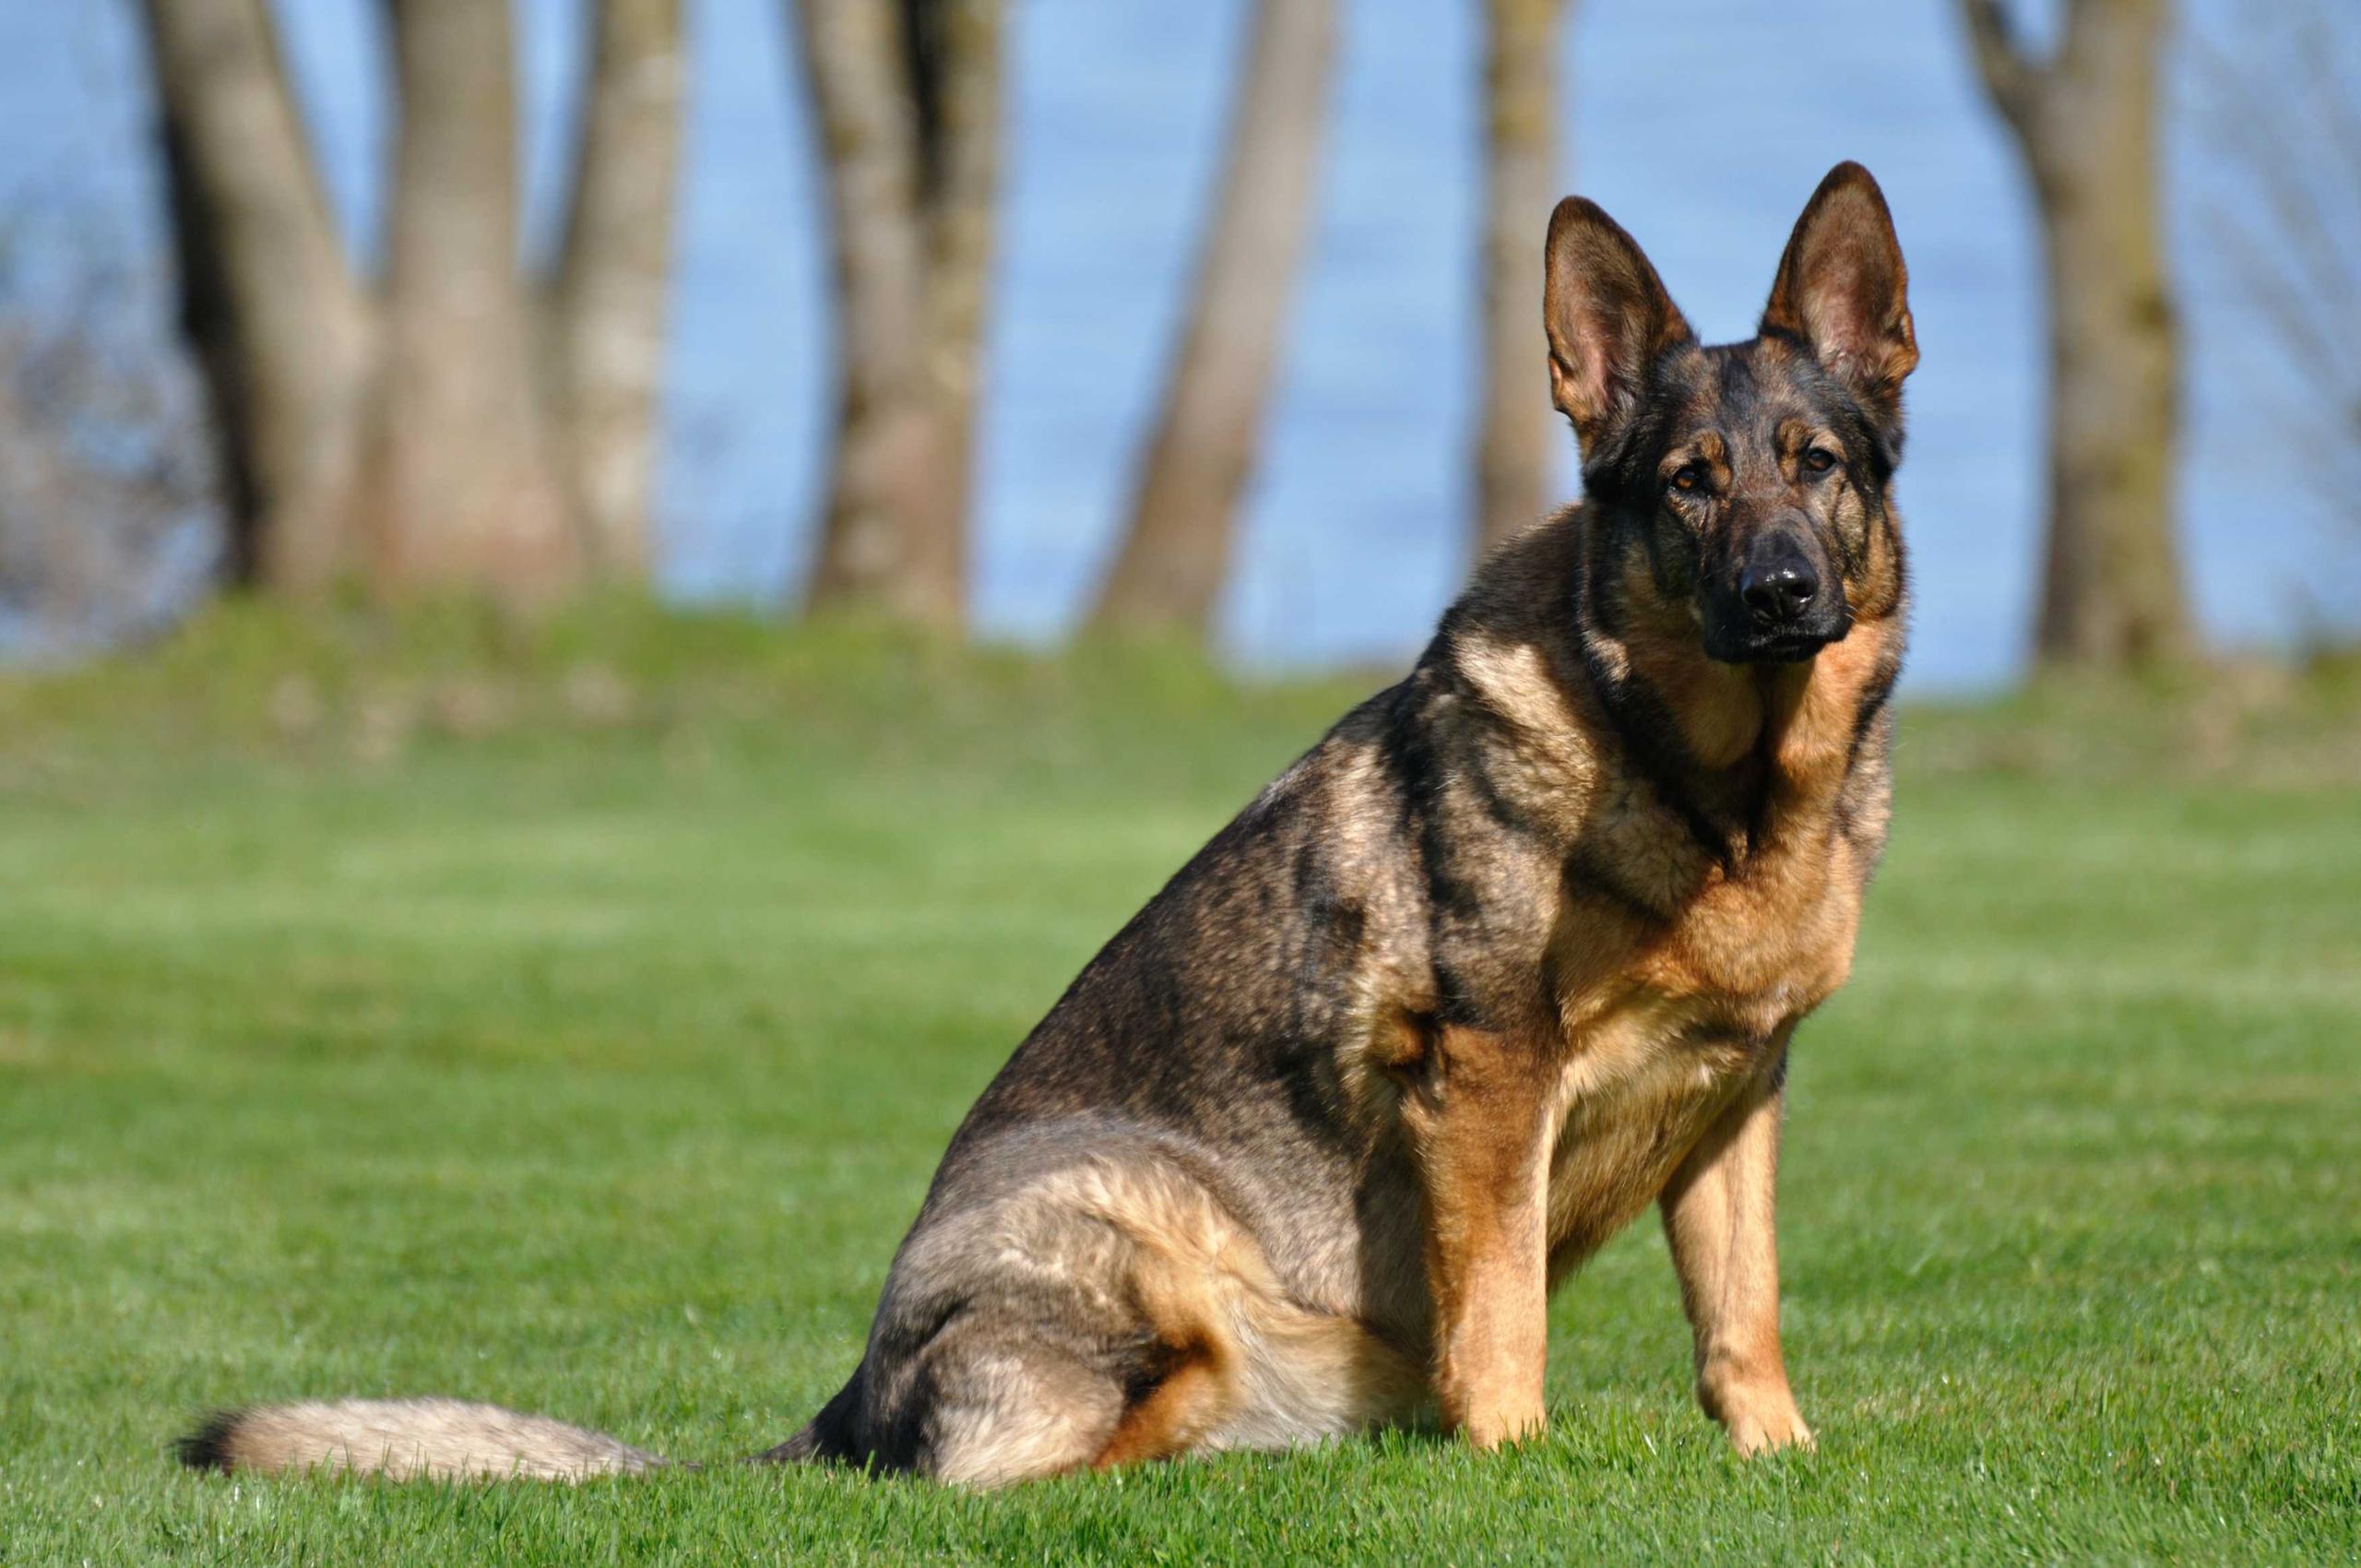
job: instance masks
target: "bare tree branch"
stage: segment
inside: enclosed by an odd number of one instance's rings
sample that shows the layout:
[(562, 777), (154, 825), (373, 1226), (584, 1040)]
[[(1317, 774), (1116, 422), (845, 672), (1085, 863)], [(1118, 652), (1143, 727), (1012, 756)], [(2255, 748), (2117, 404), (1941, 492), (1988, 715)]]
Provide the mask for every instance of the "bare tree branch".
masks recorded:
[[(0, 649), (14, 659), (65, 655), (148, 635), (171, 624), (200, 595), (215, 560), (218, 541), (204, 435), (190, 406), (196, 390), (183, 366), (125, 329), (137, 287), (130, 272), (98, 256), (77, 255), (72, 294), (32, 301), (9, 259), (30, 227), (22, 211), (10, 211), (0, 242)], [(68, 246), (79, 244), (80, 224), (60, 224)]]
[(1974, 58), (1991, 101), (2021, 136), (2026, 133), (2047, 83), (2047, 70), (2025, 53), (2016, 34), (2006, 0), (1961, 0), (1961, 11), (1968, 31)]
[(2191, 45), (2202, 124), (2224, 154), (2203, 195), (2205, 244), (2226, 267), (2258, 327), (2237, 339), (2255, 373), (2254, 394), (2269, 404), (2284, 458), (2330, 514), (2361, 527), (2361, 119), (2343, 86), (2343, 71), (2361, 60), (2361, 18), (2320, 0), (2281, 0), (2241, 7), (2216, 37), (2199, 36)]

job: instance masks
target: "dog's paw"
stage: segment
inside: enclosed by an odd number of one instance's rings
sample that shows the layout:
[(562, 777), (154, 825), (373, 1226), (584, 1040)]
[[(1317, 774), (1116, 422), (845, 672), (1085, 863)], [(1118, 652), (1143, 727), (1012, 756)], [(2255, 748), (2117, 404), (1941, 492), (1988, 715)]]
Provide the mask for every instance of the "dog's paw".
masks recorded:
[(1815, 1437), (1789, 1399), (1782, 1410), (1775, 1406), (1762, 1409), (1749, 1409), (1735, 1413), (1725, 1424), (1728, 1438), (1738, 1454), (1745, 1457), (1792, 1448), (1809, 1451), (1816, 1447)]
[(1541, 1436), (1546, 1425), (1546, 1416), (1536, 1404), (1529, 1408), (1479, 1409), (1471, 1413), (1461, 1428), (1466, 1438), (1478, 1450), (1491, 1450)]
[(1816, 1445), (1813, 1434), (1803, 1420), (1784, 1376), (1741, 1378), (1710, 1374), (1701, 1379), (1697, 1393), (1702, 1406), (1723, 1428), (1740, 1456), (1749, 1456), (1789, 1448), (1811, 1449)]

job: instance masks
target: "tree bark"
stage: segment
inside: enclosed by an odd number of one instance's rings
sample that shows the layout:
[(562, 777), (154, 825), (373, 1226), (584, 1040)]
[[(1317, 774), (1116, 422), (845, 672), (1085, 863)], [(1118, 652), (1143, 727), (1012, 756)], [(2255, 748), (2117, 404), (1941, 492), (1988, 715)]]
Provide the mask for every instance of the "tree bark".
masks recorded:
[(1548, 505), (1553, 422), (1546, 389), (1544, 340), (1538, 327), (1544, 231), (1558, 191), (1558, 50), (1565, 0), (1488, 0), (1485, 74), (1487, 137), (1483, 255), (1484, 391), (1476, 460), (1478, 555), (1536, 521)]
[(903, 0), (919, 118), (919, 187), (925, 227), (926, 264), (922, 363), (928, 398), (933, 406), (941, 470), (929, 512), (914, 521), (911, 557), (919, 581), (938, 585), (954, 624), (963, 616), (970, 574), (968, 521), (973, 487), (973, 433), (980, 385), (998, 187), (1003, 0)]
[(2070, 0), (2062, 45), (2049, 62), (2032, 60), (2012, 35), (2001, 0), (1962, 0), (1979, 68), (2025, 160), (2037, 196), (2049, 282), (2050, 434), (2047, 541), (2035, 652), (2044, 665), (2125, 668), (2189, 655), (2197, 645), (2179, 569), (2172, 472), (2179, 402), (2177, 330), (2163, 255), (2158, 195), (2157, 72), (2170, 13), (2169, 0)]
[(147, 0), (184, 325), (208, 388), (231, 529), (232, 578), (275, 588), (316, 589), (351, 564), (350, 525), (360, 477), (363, 388), (373, 350), (373, 305), (345, 260), (279, 60), (265, 0)]
[(911, 20), (895, 0), (799, 0), (802, 51), (819, 121), (831, 217), (840, 374), (838, 428), (820, 550), (809, 596), (814, 607), (862, 607), (923, 622), (955, 625), (964, 612), (963, 548), (942, 538), (943, 520), (956, 514), (960, 492), (929, 364), (931, 241), (924, 203), (921, 131)]
[(381, 591), (459, 587), (517, 601), (550, 597), (578, 581), (587, 554), (618, 576), (644, 572), (681, 89), (680, 0), (601, 0), (574, 207), (555, 279), (538, 299), (516, 255), (516, 179), (509, 6), (487, 0), (388, 0), (400, 110), (386, 287), (371, 291), (343, 255), (276, 52), (267, 0), (147, 0), (186, 327), (209, 385), (239, 576), (270, 588), (312, 588), (357, 572)]
[(680, 0), (598, 0), (581, 142), (568, 226), (549, 298), (550, 402), (559, 428), (560, 448), (593, 569), (602, 576), (636, 580), (647, 572), (683, 78)]
[(378, 580), (397, 590), (422, 587), (489, 589), (515, 600), (545, 600), (577, 583), (584, 556), (550, 452), (535, 364), (534, 319), (517, 277), (516, 150), (509, 6), (482, 0), (390, 0), (401, 118), (392, 200), (386, 305), (390, 339), (374, 459), (378, 466), (373, 542)]
[(1239, 499), (1254, 460), (1292, 279), (1309, 221), (1334, 31), (1332, 0), (1257, 0), (1242, 84), (1233, 114), (1221, 197), (1197, 270), (1189, 322), (1137, 487), (1129, 529), (1099, 595), (1092, 620), (1097, 626), (1178, 630), (1200, 637), (1209, 632), (1232, 552)]

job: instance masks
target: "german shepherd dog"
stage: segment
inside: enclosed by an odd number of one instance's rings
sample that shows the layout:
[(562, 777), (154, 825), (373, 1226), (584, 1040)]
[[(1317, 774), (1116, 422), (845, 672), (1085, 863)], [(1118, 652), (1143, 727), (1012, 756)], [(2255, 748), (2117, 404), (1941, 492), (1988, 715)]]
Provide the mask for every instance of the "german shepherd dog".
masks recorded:
[[(1429, 1411), (1486, 1449), (1541, 1428), (1548, 1290), (1653, 1201), (1658, 1204), (1694, 1338), (1697, 1396), (1743, 1454), (1811, 1442), (1786, 1375), (1779, 1336), (1773, 1201), (1786, 1063), (1796, 1024), (1844, 981), (1889, 815), (1890, 696), (1904, 648), (1904, 560), (1890, 487), (1902, 441), (1901, 384), (1917, 361), (1903, 259), (1881, 192), (1850, 162), (1828, 174), (1797, 223), (1752, 340), (1702, 347), (1633, 239), (1589, 200), (1562, 201), (1547, 233), (1545, 316), (1550, 389), (1581, 445), (1584, 498), (1486, 560), (1407, 678), (1357, 707), (1212, 839), (1088, 965), (967, 1114), (890, 1270), (862, 1359), (839, 1394), (765, 1460), (844, 1462), (982, 1487), (1207, 1449), (1283, 1449)], [(609, 1437), (485, 1406), (423, 1400), (279, 1406), (218, 1415), (181, 1446), (188, 1463), (232, 1469), (348, 1468), (392, 1475), (587, 1477), (664, 1463)]]

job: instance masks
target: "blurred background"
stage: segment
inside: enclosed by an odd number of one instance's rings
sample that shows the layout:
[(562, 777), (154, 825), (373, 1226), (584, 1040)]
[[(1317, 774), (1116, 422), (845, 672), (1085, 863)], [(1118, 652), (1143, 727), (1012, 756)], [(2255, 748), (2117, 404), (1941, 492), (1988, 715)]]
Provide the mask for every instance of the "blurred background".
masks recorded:
[[(774, 1552), (795, 1561), (1481, 1561), (1864, 1557), (1880, 1562), (2361, 1562), (2361, 0), (0, 0), (0, 1458), (9, 1562), (522, 1562)], [(1750, 333), (1802, 203), (1841, 158), (1873, 169), (1898, 220), (1921, 347), (1900, 485), (1917, 594), (1894, 824), (1852, 979), (1798, 1050), (1781, 1197), (1786, 1341), (1823, 1456), (1736, 1481), (1691, 1395), (1690, 1344), (1653, 1225), (1609, 1245), (1554, 1308), (1551, 1436), (1506, 1469), (1444, 1462), (1415, 1437), (990, 1502), (719, 1467), (659, 1486), (464, 1499), (443, 1489), (217, 1487), (174, 1474), (160, 1452), (185, 1412), (256, 1397), (440, 1392), (562, 1414), (688, 1459), (765, 1448), (816, 1408), (859, 1354), (885, 1263), (965, 1108), (1093, 951), (1291, 755), (1412, 658), (1481, 548), (1572, 496), (1574, 444), (1548, 405), (1538, 287), (1547, 213), (1566, 190), (1593, 195), (1638, 237), (1702, 333)]]
[(1857, 157), (1884, 183), (1910, 261), (1921, 347), (1902, 486), (1919, 586), (1911, 684), (1921, 695), (1998, 688), (2036, 662), (2114, 668), (2225, 651), (2302, 652), (2361, 631), (2361, 14), (2348, 0), (1209, 0), (1185, 5), (1077, 0), (0, 0), (0, 655), (56, 661), (153, 636), (224, 590), (300, 600), (333, 588), (545, 604), (606, 581), (783, 616), (828, 606), (1045, 646), (1092, 624), (1176, 631), (1252, 670), (1397, 663), (1417, 648), (1483, 540), (1572, 493), (1572, 441), (1547, 410), (1537, 305), (1541, 228), (1559, 193), (1593, 195), (1639, 237), (1704, 336), (1748, 334), (1793, 216), (1827, 165)]

